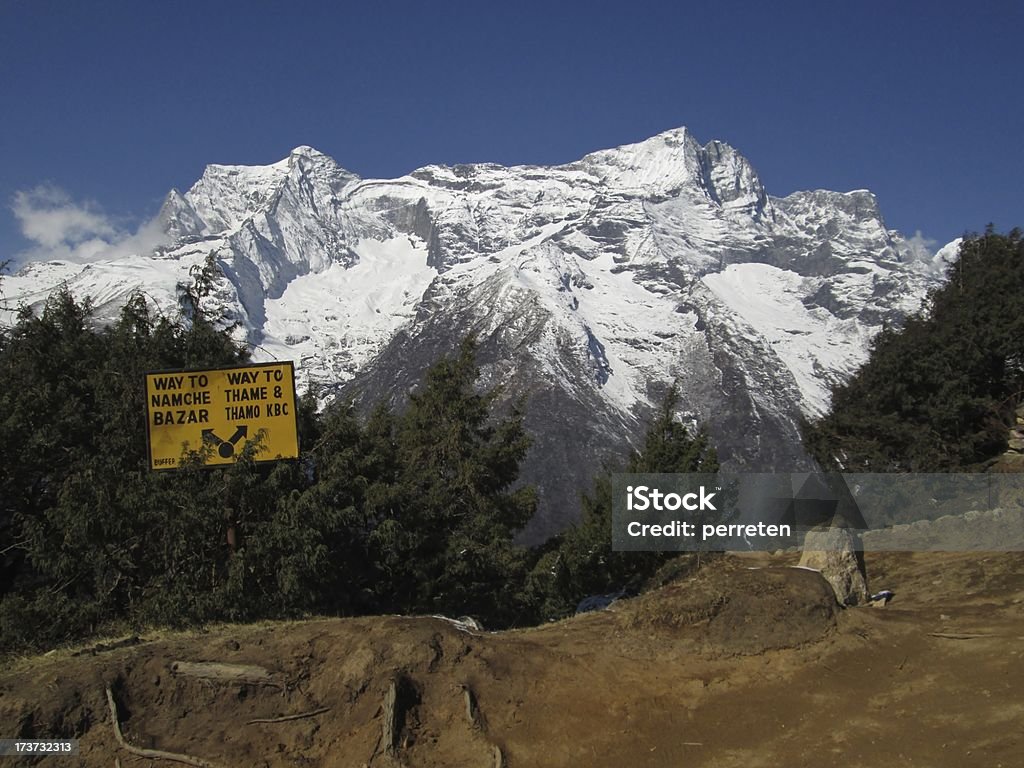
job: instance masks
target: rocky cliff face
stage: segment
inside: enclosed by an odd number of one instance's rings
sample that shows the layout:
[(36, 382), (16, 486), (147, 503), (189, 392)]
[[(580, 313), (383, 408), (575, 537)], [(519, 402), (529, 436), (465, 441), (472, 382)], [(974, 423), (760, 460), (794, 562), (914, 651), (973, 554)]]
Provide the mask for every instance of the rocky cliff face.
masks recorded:
[(480, 337), (485, 383), (504, 383), (510, 396), (526, 395), (529, 427), (537, 438), (525, 474), (543, 490), (544, 505), (529, 534), (534, 538), (562, 526), (577, 513), (577, 494), (602, 460), (615, 461), (642, 432), (644, 417), (673, 379), (682, 386), (681, 418), (706, 423), (731, 469), (795, 468), (806, 464), (797, 431), (798, 419), (826, 409), (829, 386), (864, 361), (872, 334), (916, 308), (933, 279), (933, 264), (918, 259), (899, 234), (888, 230), (870, 192), (800, 192), (781, 199), (769, 196), (750, 163), (731, 146), (715, 141), (702, 145), (684, 128), (633, 145), (597, 152), (564, 166), (431, 165), (394, 180), (362, 180), (310, 147), (299, 147), (282, 161), (266, 167), (210, 166), (190, 191), (169, 193), (159, 218), (172, 244), (148, 254), (90, 264), (30, 264), (4, 285), (10, 301), (38, 302), (59, 281), (96, 300), (101, 314), (114, 312), (132, 290), (142, 288), (164, 312), (177, 312), (178, 288), (192, 266), (213, 254), (226, 274), (214, 299), (247, 336), (257, 359), (296, 359), (303, 382), (315, 382), (325, 393), (356, 392), (371, 398), (402, 398), (428, 365), (470, 332)]

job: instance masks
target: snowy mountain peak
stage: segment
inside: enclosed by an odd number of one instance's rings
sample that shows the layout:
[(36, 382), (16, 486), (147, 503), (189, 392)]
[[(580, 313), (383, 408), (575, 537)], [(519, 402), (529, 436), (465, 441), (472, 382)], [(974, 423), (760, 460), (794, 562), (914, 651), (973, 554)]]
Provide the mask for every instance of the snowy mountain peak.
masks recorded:
[(288, 156), (293, 157), (306, 157), (326, 160), (334, 163), (333, 159), (316, 149), (308, 145), (299, 145), (292, 149)]
[(237, 228), (247, 217), (267, 204), (274, 196), (288, 175), (289, 165), (287, 159), (268, 166), (208, 165), (200, 179), (185, 193), (184, 197), (206, 224), (204, 234), (213, 234)]
[(579, 161), (566, 167), (584, 169), (598, 178), (601, 184), (624, 194), (634, 195), (655, 201), (676, 197), (682, 194), (699, 194), (717, 206), (729, 212), (759, 218), (769, 207), (768, 196), (755, 170), (748, 160), (732, 147), (722, 141), (712, 141), (702, 146), (684, 126), (657, 135), (647, 140), (589, 154)]
[(172, 189), (166, 197), (158, 214), (158, 220), (162, 229), (169, 237), (172, 243), (187, 237), (194, 237), (199, 235), (207, 228), (205, 223), (185, 197), (180, 194), (177, 189)]
[(646, 140), (588, 154), (579, 161), (568, 166), (581, 168), (598, 177), (604, 184), (638, 196), (669, 196), (677, 192), (695, 178), (700, 168), (700, 146), (684, 126), (657, 135)]
[(323, 180), (329, 185), (340, 189), (339, 182), (341, 186), (357, 179), (357, 175), (350, 172), (338, 165), (333, 158), (309, 146), (303, 145), (292, 150), (287, 159), (288, 166), (294, 178), (296, 170), (302, 173), (313, 173)]
[(760, 216), (765, 210), (768, 200), (766, 192), (756, 172), (747, 159), (728, 144), (718, 141), (712, 141), (702, 148), (704, 183), (711, 199), (724, 207), (745, 212), (752, 216)]

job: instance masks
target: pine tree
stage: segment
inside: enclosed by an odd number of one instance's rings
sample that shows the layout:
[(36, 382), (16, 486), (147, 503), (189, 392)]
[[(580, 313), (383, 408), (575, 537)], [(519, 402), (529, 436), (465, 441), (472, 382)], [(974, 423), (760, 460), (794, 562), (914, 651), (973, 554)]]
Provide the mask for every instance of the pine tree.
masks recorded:
[[(226, 497), (217, 491), (224, 472), (196, 468), (172, 474), (149, 471), (145, 438), (143, 372), (178, 367), (214, 367), (238, 362), (244, 354), (225, 333), (217, 331), (202, 317), (187, 326), (164, 318), (154, 322), (141, 295), (130, 297), (117, 321), (105, 328), (93, 323), (89, 301), (79, 303), (65, 290), (53, 294), (38, 318), (26, 307), (0, 346), (0, 457), (0, 533), (4, 538), (3, 604), (0, 608), (0, 645), (50, 644), (82, 634), (110, 621), (155, 619), (171, 623), (209, 618), (235, 606), (225, 599), (229, 560), (224, 544), (222, 508)], [(266, 493), (252, 492), (253, 498), (268, 498)], [(259, 593), (248, 591), (250, 603)]]
[(391, 594), (381, 596), (397, 610), (475, 615), (492, 624), (509, 622), (517, 612), (515, 591), (508, 588), (522, 579), (526, 553), (513, 543), (514, 534), (526, 524), (536, 508), (533, 488), (512, 488), (530, 441), (524, 431), (521, 411), (516, 407), (504, 418), (494, 417), (500, 389), (476, 392), (475, 342), (472, 338), (464, 340), (457, 355), (439, 362), (428, 371), (423, 389), (411, 396), (408, 407), (395, 424), (395, 453), (398, 469), (394, 484), (377, 490), (371, 504), (376, 526), (371, 539)]
[[(670, 557), (671, 553), (643, 552), (616, 552), (612, 550), (612, 472), (607, 470), (595, 477), (593, 491), (582, 496), (582, 517), (580, 523), (565, 532), (556, 552), (548, 553), (538, 561), (531, 574), (531, 588), (536, 600), (540, 600), (540, 618), (554, 618), (569, 614), (582, 597), (624, 589), (637, 590)], [(655, 417), (648, 427), (641, 448), (632, 452), (623, 470), (627, 473), (677, 474), (714, 473), (720, 469), (717, 455), (704, 429), (693, 435), (675, 416), (680, 393), (674, 383), (660, 404)]]
[(378, 609), (379, 594), (388, 593), (387, 579), (375, 559), (376, 553), (371, 546), (371, 510), (380, 507), (391, 492), (397, 472), (394, 441), (394, 415), (383, 403), (375, 407), (365, 424), (361, 422), (351, 401), (334, 401), (315, 420), (315, 434), (307, 427), (310, 445), (306, 470), (313, 476), (309, 486), (295, 502), (296, 524), (315, 528), (329, 560), (316, 574), (317, 609), (322, 612), (347, 614), (373, 612)]

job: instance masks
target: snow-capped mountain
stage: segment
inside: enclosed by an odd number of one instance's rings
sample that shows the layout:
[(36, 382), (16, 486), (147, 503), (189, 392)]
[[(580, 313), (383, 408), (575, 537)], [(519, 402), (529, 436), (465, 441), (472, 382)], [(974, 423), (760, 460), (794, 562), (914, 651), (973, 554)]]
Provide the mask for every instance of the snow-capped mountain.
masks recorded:
[(479, 336), (486, 383), (505, 383), (509, 396), (527, 395), (527, 424), (536, 437), (525, 475), (540, 486), (545, 501), (530, 536), (554, 530), (577, 513), (576, 495), (601, 461), (620, 458), (670, 381), (681, 384), (683, 417), (707, 424), (726, 463), (733, 469), (795, 468), (807, 464), (799, 442), (798, 420), (827, 408), (829, 387), (864, 361), (872, 334), (916, 308), (937, 274), (934, 261), (919, 258), (898, 233), (887, 230), (872, 193), (815, 191), (771, 198), (750, 163), (731, 146), (715, 141), (702, 145), (684, 128), (635, 144), (593, 153), (568, 165), (505, 167), (493, 164), (428, 166), (394, 180), (362, 180), (311, 147), (298, 147), (283, 161), (264, 167), (211, 165), (187, 193), (170, 192), (159, 215), (169, 244), (150, 253), (87, 264), (30, 263), (3, 284), (9, 304), (38, 303), (62, 281), (78, 296), (91, 295), (101, 315), (112, 315), (133, 290), (143, 290), (163, 312), (176, 313), (189, 269), (213, 254), (226, 275), (215, 297), (247, 335), (256, 359), (295, 359), (303, 382), (315, 382), (324, 392), (364, 392), (371, 398), (403, 396), (429, 365), (471, 331)]

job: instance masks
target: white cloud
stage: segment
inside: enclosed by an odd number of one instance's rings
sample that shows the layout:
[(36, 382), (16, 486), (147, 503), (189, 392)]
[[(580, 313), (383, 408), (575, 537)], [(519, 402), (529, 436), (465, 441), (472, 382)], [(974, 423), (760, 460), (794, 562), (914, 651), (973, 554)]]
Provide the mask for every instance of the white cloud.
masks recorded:
[(904, 253), (917, 270), (940, 278), (945, 276), (950, 264), (957, 258), (962, 238), (958, 238), (940, 247), (938, 241), (925, 237), (919, 229), (913, 236), (903, 240)]
[(34, 244), (28, 250), (17, 255), (18, 262), (62, 260), (81, 263), (103, 259), (117, 258), (135, 253), (147, 253), (167, 240), (156, 219), (145, 222), (133, 232), (123, 228), (94, 204), (87, 202), (76, 202), (64, 191), (54, 185), (40, 185), (30, 190), (16, 192), (11, 209), (20, 226), (23, 236)]
[(920, 230), (917, 230), (913, 236), (906, 239), (906, 244), (914, 259), (919, 260), (930, 260), (935, 254), (938, 241), (924, 236)]

